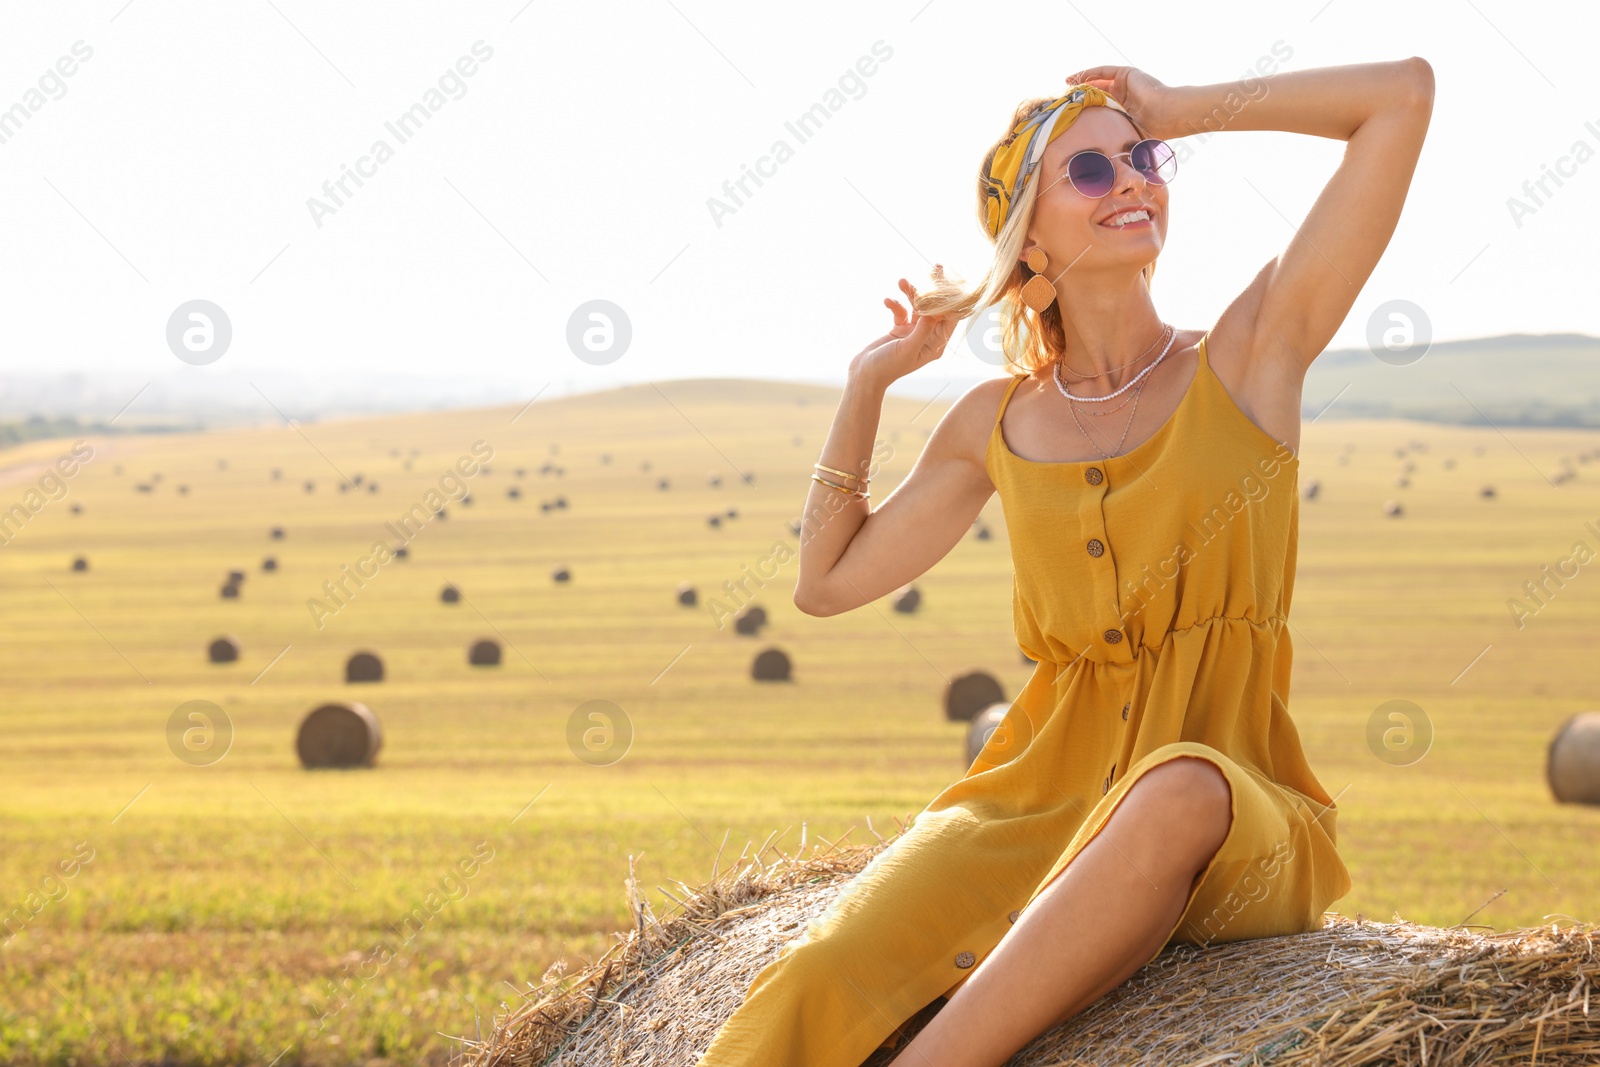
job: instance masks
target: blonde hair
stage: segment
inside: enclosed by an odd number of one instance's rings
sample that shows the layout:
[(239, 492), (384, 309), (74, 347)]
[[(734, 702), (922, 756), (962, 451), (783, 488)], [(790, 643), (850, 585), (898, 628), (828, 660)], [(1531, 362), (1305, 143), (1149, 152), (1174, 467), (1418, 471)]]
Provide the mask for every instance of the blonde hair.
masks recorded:
[[(932, 269), (933, 285), (919, 292), (912, 306), (917, 313), (931, 315), (952, 313), (964, 319), (992, 306), (998, 309), (1003, 357), (1007, 371), (1031, 373), (1059, 359), (1066, 351), (1060, 297), (1038, 315), (1021, 300), (1020, 289), (1035, 273), (1021, 260), (1026, 235), (1041, 184), (1036, 171), (1015, 202), (995, 242), (995, 256), (985, 275), (972, 288), (946, 276), (941, 264)], [(1006, 136), (997, 141), (985, 154), (978, 172), (978, 220), (987, 237), (987, 188), (985, 180), (995, 154), (1018, 124), (1057, 98), (1039, 97), (1024, 100), (1015, 111)], [(1141, 271), (1147, 286), (1151, 285), (1155, 265), (1154, 260)], [(1126, 116), (1141, 138), (1148, 136), (1142, 127), (1130, 116)], [(978, 321), (975, 316), (966, 329)], [(1054, 263), (1047, 270), (1057, 270)]]

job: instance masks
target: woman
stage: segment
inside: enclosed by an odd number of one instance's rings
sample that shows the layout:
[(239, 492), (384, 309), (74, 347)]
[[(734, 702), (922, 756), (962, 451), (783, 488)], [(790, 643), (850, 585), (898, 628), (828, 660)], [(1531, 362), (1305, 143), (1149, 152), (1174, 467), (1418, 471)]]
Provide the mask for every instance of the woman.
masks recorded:
[[(1017, 641), (1038, 667), (966, 775), (944, 791), (759, 976), (699, 1062), (700, 1067), (856, 1067), (923, 1007), (944, 997), (937, 1014), (894, 1061), (909, 1067), (988, 1067), (1109, 992), (1173, 941), (1205, 944), (1314, 930), (1351, 883), (1336, 848), (1336, 806), (1308, 766), (1286, 705), (1293, 652), (1287, 624), (1295, 569), (1302, 376), (1340, 325), (1393, 233), (1432, 113), (1432, 67), (1418, 58), (1281, 73), (1258, 82), (1171, 87), (1130, 66), (1099, 66), (1069, 78), (1066, 96), (1025, 102), (979, 172), (979, 217), (998, 249), (989, 277), (969, 292), (934, 270), (935, 288), (922, 294), (900, 279), (913, 311), (888, 298), (895, 326), (856, 356), (806, 504), (814, 523), (803, 545), (794, 602), (810, 615), (828, 616), (867, 604), (927, 571), (968, 531), (991, 493), (999, 492), (1011, 537)], [(1162, 139), (1197, 132), (1234, 110), (1228, 129), (1290, 131), (1346, 140), (1345, 156), (1284, 252), (1269, 261), (1207, 331), (1166, 327), (1153, 305), (1149, 280), (1167, 232), (1174, 158)], [(940, 356), (959, 318), (997, 307), (1005, 353), (1022, 372), (975, 386), (945, 414), (907, 478), (874, 512), (864, 489), (886, 386)]]

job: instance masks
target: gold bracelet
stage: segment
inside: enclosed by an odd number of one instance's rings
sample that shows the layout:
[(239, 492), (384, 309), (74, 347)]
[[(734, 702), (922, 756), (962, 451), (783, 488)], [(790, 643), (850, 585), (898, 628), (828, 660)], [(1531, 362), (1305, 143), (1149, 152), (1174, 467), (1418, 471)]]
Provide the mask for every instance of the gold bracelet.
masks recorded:
[(858, 475), (827, 466), (821, 463), (813, 463), (815, 467), (825, 472), (830, 473), (866, 484), (869, 480)]
[(861, 499), (869, 499), (869, 494), (861, 490), (853, 490), (823, 478), (815, 473), (811, 477), (813, 480), (830, 487), (848, 496), (857, 497)]

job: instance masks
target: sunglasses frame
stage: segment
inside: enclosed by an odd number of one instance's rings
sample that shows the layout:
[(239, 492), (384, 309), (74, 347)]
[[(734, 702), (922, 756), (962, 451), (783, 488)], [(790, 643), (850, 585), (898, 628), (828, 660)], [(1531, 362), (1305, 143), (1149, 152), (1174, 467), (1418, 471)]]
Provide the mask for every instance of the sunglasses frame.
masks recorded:
[[(1097, 149), (1085, 149), (1073, 154), (1068, 160), (1057, 183), (1064, 177), (1079, 194), (1091, 199), (1102, 199), (1116, 188), (1116, 171), (1115, 160), (1128, 156), (1130, 166), (1148, 184), (1167, 186), (1176, 174), (1176, 155), (1168, 142), (1159, 138), (1143, 138), (1130, 149), (1113, 155), (1109, 155)], [(1101, 156), (1112, 169), (1112, 184), (1104, 193), (1092, 194), (1081, 189), (1071, 175), (1073, 161), (1084, 155)], [(1157, 182), (1144, 170), (1132, 164), (1132, 154), (1142, 146), (1151, 143), (1162, 145), (1167, 149), (1169, 156), (1160, 166), (1172, 165), (1172, 176)]]

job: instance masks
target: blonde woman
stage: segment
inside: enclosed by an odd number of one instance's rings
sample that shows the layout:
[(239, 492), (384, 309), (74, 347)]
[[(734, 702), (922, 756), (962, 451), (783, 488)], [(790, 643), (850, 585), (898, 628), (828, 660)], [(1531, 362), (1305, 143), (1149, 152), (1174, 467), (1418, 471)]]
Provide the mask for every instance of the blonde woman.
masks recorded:
[[(698, 1067), (856, 1067), (879, 1047), (897, 1045), (904, 1021), (938, 1001), (938, 1012), (894, 1060), (897, 1067), (991, 1067), (1099, 999), (1176, 940), (1200, 945), (1313, 930), (1351, 884), (1336, 847), (1336, 804), (1309, 767), (1287, 706), (1293, 646), (1287, 624), (1296, 569), (1301, 384), (1307, 369), (1342, 323), (1395, 229), (1431, 117), (1434, 77), (1418, 58), (1287, 72), (1256, 81), (1171, 87), (1130, 66), (1095, 67), (1069, 78), (1065, 96), (1026, 101), (979, 169), (979, 220), (997, 246), (991, 273), (970, 290), (936, 272), (927, 293), (899, 281), (912, 310), (889, 298), (895, 325), (856, 356), (809, 495), (795, 603), (820, 617), (864, 606), (929, 570), (966, 534), (991, 494), (999, 493), (1013, 550), (1016, 639), (1038, 667), (966, 775), (948, 787), (760, 974)], [(1206, 330), (1167, 326), (1155, 306), (1149, 279), (1169, 231), (1176, 158), (1166, 140), (1209, 128), (1228, 114), (1226, 130), (1284, 130), (1346, 141), (1345, 156), (1293, 236)], [(940, 356), (960, 319), (998, 308), (1001, 346), (1014, 374), (975, 386), (946, 412), (904, 483), (873, 509), (866, 484), (886, 386)], [(1231, 216), (1235, 203), (1191, 207)], [(1240, 182), (1239, 200), (1267, 197)]]

